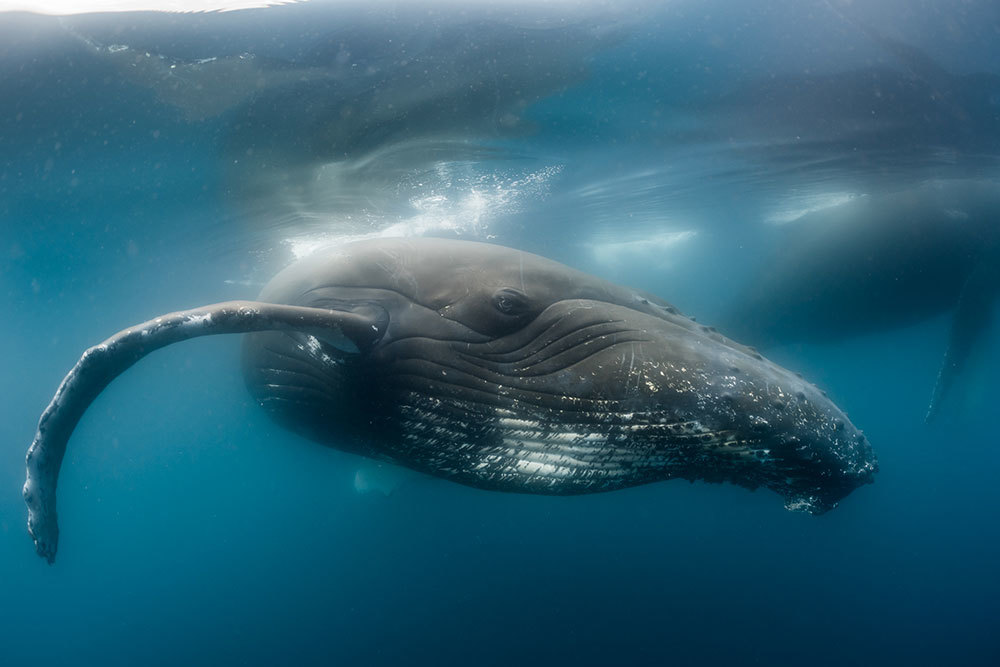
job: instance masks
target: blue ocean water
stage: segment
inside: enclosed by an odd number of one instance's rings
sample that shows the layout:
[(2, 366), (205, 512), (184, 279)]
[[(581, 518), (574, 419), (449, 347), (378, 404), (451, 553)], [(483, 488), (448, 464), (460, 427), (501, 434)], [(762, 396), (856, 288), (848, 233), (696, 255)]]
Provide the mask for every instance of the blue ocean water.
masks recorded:
[(95, 402), (74, 433), (60, 479), (61, 555), (52, 567), (33, 554), (22, 496), (25, 451), (57, 384), (86, 348), (120, 329), (163, 312), (253, 296), (275, 271), (322, 245), (389, 235), (459, 237), (518, 247), (662, 296), (705, 323), (722, 322), (741, 289), (780, 260), (781, 238), (803, 215), (857, 199), (943, 183), (997, 184), (1000, 149), (1000, 9), (993, 1), (787, 1), (478, 5), (421, 3), (309, 3), (217, 13), (0, 14), (0, 346), (6, 351), (0, 385), (0, 663), (5, 665), (350, 664), (362, 665), (711, 664), (814, 665), (994, 665), (1000, 663), (997, 404), (1000, 345), (991, 321), (938, 421), (925, 425), (924, 414), (947, 346), (953, 307), (902, 325), (824, 342), (791, 342), (766, 350), (769, 357), (820, 385), (866, 434), (880, 457), (877, 478), (820, 518), (788, 512), (770, 491), (674, 481), (592, 496), (546, 497), (486, 492), (421, 477), (396, 477), (391, 494), (360, 492), (357, 480), (369, 463), (285, 433), (252, 402), (240, 377), (238, 337), (207, 337), (159, 350), (115, 381)]

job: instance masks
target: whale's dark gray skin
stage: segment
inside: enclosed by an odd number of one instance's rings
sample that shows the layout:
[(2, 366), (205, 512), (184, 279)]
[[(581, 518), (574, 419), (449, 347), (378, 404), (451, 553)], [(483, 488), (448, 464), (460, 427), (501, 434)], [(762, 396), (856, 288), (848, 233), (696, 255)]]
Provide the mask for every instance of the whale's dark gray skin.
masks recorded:
[(878, 466), (869, 442), (819, 389), (754, 352), (689, 319), (656, 297), (621, 287), (532, 254), (489, 244), (439, 239), (390, 239), (355, 243), (309, 257), (283, 270), (265, 287), (257, 302), (232, 302), (166, 315), (119, 333), (85, 353), (45, 411), (28, 455), (24, 494), (29, 510), (29, 527), (39, 554), (52, 562), (57, 548), (55, 493), (59, 468), (70, 434), (89, 403), (116, 376), (149, 351), (183, 339), (209, 334), (244, 332), (243, 370), (249, 391), (276, 422), (324, 444), (484, 489), (545, 494), (576, 494), (604, 491), (673, 478), (769, 487), (784, 497), (787, 508), (822, 513), (872, 477)]
[(792, 224), (774, 256), (764, 263), (765, 269), (741, 292), (725, 322), (726, 330), (741, 340), (762, 347), (799, 342), (827, 342), (909, 325), (951, 310), (955, 311), (949, 345), (928, 412), (928, 420), (935, 416), (975, 345), (984, 337), (1000, 287), (1000, 183), (971, 181), (938, 181), (901, 191), (860, 197), (840, 205), (809, 213)]

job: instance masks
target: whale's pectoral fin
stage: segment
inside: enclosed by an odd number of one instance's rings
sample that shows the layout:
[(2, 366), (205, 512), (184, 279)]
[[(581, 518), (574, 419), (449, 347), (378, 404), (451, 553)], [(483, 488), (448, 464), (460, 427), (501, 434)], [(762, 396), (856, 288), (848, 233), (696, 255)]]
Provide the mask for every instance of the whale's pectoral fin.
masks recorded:
[(945, 399), (950, 392), (957, 378), (962, 372), (971, 353), (989, 325), (992, 317), (993, 304), (997, 296), (998, 282), (998, 269), (994, 262), (983, 260), (978, 263), (964, 286), (954, 316), (947, 350), (937, 378), (932, 397), (925, 419), (929, 423), (937, 416)]
[(302, 332), (333, 343), (352, 352), (363, 352), (375, 345), (384, 333), (387, 322), (384, 314), (359, 310), (355, 312), (244, 301), (233, 301), (167, 314), (122, 331), (86, 351), (64, 379), (40, 419), (37, 431), (26, 457), (27, 475), (23, 493), (28, 509), (28, 529), (34, 540), (37, 553), (50, 562), (54, 561), (58, 543), (58, 530), (56, 508), (56, 488), (59, 471), (71, 433), (89, 405), (111, 381), (148, 353), (173, 343), (199, 336), (273, 330)]

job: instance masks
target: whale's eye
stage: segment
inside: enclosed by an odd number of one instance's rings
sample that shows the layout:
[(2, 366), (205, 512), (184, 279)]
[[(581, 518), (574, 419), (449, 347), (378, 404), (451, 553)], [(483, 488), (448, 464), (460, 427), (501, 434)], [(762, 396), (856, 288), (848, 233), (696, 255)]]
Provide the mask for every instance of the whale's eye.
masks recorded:
[(502, 288), (493, 295), (493, 303), (497, 310), (504, 314), (513, 316), (520, 315), (527, 312), (529, 305), (527, 296), (521, 292), (512, 288)]

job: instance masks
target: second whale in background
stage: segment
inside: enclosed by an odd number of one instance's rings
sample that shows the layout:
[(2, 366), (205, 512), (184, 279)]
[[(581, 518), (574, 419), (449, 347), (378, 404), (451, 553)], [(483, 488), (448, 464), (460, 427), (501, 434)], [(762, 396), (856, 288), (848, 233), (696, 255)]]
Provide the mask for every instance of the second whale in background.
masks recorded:
[(911, 189), (855, 198), (842, 204), (807, 213), (795, 221), (764, 270), (741, 293), (724, 321), (725, 330), (740, 340), (763, 347), (803, 342), (828, 342), (915, 324), (950, 310), (954, 312), (949, 343), (927, 415), (932, 420), (990, 324), (993, 305), (1000, 292), (1000, 245), (997, 225), (1000, 220), (1000, 185), (990, 181), (932, 181)]

